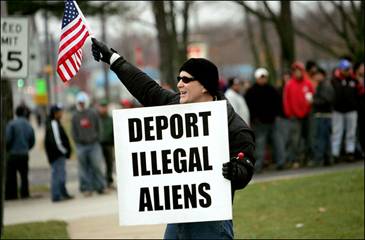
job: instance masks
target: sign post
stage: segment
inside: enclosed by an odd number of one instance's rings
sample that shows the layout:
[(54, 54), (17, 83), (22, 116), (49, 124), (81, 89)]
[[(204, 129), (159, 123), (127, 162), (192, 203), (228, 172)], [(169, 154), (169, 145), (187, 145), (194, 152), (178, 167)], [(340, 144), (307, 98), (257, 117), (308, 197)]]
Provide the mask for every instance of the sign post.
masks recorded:
[(230, 182), (222, 176), (222, 164), (229, 161), (227, 111), (226, 100), (204, 103), (180, 104), (168, 106), (115, 110), (113, 116), (118, 192), (119, 216), (121, 225), (129, 225), (194, 222), (224, 220), (232, 219), (231, 190)]
[(23, 17), (1, 17), (1, 76), (5, 78), (26, 78), (28, 75), (29, 44), (28, 38), (29, 34), (28, 19)]

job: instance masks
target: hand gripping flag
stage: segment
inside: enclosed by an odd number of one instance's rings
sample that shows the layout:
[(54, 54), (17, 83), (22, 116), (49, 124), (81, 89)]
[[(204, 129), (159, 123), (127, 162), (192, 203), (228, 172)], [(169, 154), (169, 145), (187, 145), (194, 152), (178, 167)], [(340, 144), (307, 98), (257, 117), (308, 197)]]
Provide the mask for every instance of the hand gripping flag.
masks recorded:
[(62, 21), (62, 25), (60, 41), (58, 53), (57, 72), (61, 79), (65, 82), (69, 81), (71, 79), (76, 75), (80, 68), (82, 60), (82, 48), (87, 38), (91, 33), (84, 17), (76, 2), (72, 0), (65, 0), (65, 8), (64, 15)]

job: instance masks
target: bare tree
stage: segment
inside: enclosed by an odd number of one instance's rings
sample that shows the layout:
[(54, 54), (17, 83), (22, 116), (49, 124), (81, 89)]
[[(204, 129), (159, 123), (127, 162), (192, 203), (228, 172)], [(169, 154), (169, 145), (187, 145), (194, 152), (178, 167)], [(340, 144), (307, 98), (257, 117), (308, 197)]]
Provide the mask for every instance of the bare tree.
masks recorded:
[(323, 2), (318, 2), (318, 7), (316, 11), (307, 9), (307, 16), (319, 23), (322, 23), (324, 29), (330, 29), (332, 38), (329, 40), (325, 39), (322, 34), (313, 34), (309, 31), (305, 31), (301, 28), (299, 26), (295, 28), (295, 33), (300, 37), (307, 41), (319, 49), (328, 53), (337, 58), (346, 55), (350, 56), (356, 61), (364, 60), (364, 1), (326, 1), (332, 7), (332, 11), (327, 9)]
[(281, 51), (281, 70), (289, 68), (291, 64), (295, 59), (295, 51), (294, 30), (292, 18), (291, 1), (283, 1), (283, 0), (279, 2), (280, 6), (279, 13), (275, 13), (269, 5), (267, 1), (262, 1), (263, 7), (265, 11), (261, 10), (257, 10), (249, 6), (246, 1), (234, 1), (243, 7), (248, 11), (263, 20), (271, 22), (274, 26), (276, 30), (277, 34), (279, 38)]
[(178, 34), (176, 27), (177, 9), (174, 1), (152, 1), (152, 5), (156, 23), (156, 28), (158, 32), (158, 37), (160, 57), (160, 62), (161, 82), (169, 83), (171, 87), (175, 87), (176, 84), (175, 75), (177, 68), (186, 58), (186, 52), (188, 40), (188, 36), (189, 28), (188, 30), (189, 9), (192, 3), (189, 1), (184, 1), (183, 4), (182, 14), (183, 20), (183, 27), (182, 34)]
[(257, 47), (254, 35), (255, 34), (252, 27), (253, 25), (251, 18), (250, 13), (247, 9), (243, 8), (244, 10), (244, 12), (245, 18), (244, 18), (246, 30), (247, 32), (247, 36), (250, 47), (251, 52), (254, 60), (254, 65), (256, 68), (260, 66), (261, 65), (258, 52), (258, 47)]

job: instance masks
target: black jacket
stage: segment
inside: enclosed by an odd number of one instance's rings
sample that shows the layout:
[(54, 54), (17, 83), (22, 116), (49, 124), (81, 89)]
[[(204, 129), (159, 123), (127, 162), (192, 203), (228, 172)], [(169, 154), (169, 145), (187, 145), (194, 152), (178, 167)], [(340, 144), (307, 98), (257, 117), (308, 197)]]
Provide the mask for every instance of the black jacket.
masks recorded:
[(331, 113), (333, 109), (334, 99), (335, 95), (334, 94), (334, 90), (331, 83), (329, 81), (325, 80), (321, 82), (320, 82), (317, 87), (313, 99), (313, 105), (312, 105), (314, 114), (315, 113)]
[(279, 93), (274, 87), (268, 84), (262, 85), (255, 83), (246, 93), (245, 97), (248, 107), (250, 111), (251, 121), (252, 124), (259, 123), (273, 124), (276, 117), (280, 115), (281, 99)]
[(350, 75), (350, 76), (346, 77), (342, 76), (340, 72), (336, 70), (334, 75), (332, 81), (331, 81), (335, 91), (335, 95), (334, 110), (338, 112), (345, 113), (357, 110), (358, 106), (358, 97), (359, 99), (358, 90), (358, 81)]
[(54, 162), (58, 158), (62, 156), (69, 158), (71, 154), (71, 149), (69, 139), (67, 136), (65, 131), (61, 124), (57, 121), (58, 128), (62, 145), (66, 149), (66, 153), (62, 153), (57, 146), (51, 124), (51, 120), (49, 118), (46, 123), (46, 129), (44, 141), (46, 153), (48, 158), (48, 160), (50, 163)]
[[(159, 106), (164, 105), (179, 104), (179, 94), (165, 89), (160, 86), (146, 74), (128, 62), (123, 57), (119, 57), (111, 66), (111, 68), (133, 96), (144, 106)], [(250, 159), (253, 164), (255, 163), (254, 156), (254, 135), (251, 129), (247, 125), (234, 111), (232, 107), (227, 101), (228, 122), (229, 128), (229, 140), (230, 156), (231, 158), (235, 156), (240, 152), (244, 152), (246, 156)], [(234, 190), (243, 188), (248, 184), (252, 177), (253, 173), (252, 169), (247, 169), (248, 174), (247, 174), (241, 179), (231, 182), (232, 189), (234, 194)], [(220, 93), (217, 100), (225, 100), (224, 95)]]

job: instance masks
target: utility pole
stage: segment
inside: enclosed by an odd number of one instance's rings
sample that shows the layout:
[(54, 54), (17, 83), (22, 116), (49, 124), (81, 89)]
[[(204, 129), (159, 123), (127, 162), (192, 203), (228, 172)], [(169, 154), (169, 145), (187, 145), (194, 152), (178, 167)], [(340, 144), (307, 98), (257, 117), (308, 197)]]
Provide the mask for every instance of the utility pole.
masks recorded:
[[(6, 147), (5, 130), (7, 122), (13, 118), (13, 105), (12, 90), (10, 80), (6, 79), (1, 76), (0, 85), (1, 85), (0, 90), (0, 105), (1, 109), (0, 130), (0, 159), (0, 202), (0, 238), (2, 238), (3, 232), (4, 203), (5, 188), (6, 162)], [(1, 17), (7, 17), (7, 1), (1, 1)]]
[[(51, 92), (52, 90), (50, 78), (51, 71), (50, 56), (50, 47), (49, 40), (48, 21), (48, 11), (46, 8), (44, 11), (44, 18), (45, 36), (45, 48), (46, 52), (45, 53), (46, 57), (45, 66), (45, 74), (47, 86), (47, 88), (48, 104), (52, 104), (52, 94)], [(46, 4), (48, 4), (47, 1)]]
[[(109, 69), (108, 65), (107, 64), (103, 64), (104, 76), (104, 87), (105, 93), (104, 97), (109, 103), (110, 98), (109, 83), (108, 75)], [(103, 42), (106, 43), (106, 23), (105, 8), (108, 3), (104, 4), (103, 4), (101, 8), (101, 13), (100, 17), (101, 17), (102, 36), (102, 38), (101, 36)]]

